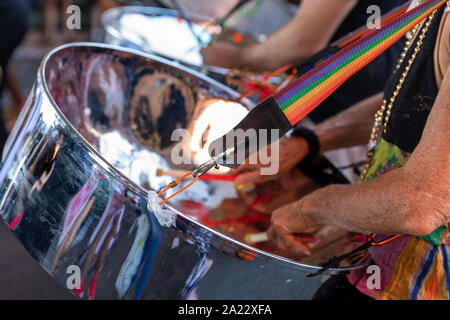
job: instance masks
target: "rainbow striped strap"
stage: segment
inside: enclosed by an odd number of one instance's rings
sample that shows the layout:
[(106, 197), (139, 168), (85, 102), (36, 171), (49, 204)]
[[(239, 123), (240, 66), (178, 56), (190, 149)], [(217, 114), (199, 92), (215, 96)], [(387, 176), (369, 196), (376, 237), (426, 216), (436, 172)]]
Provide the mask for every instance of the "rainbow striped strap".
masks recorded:
[[(332, 43), (327, 47), (307, 59), (295, 68), (300, 71), (299, 76), (311, 70), (317, 66), (325, 60), (360, 38), (369, 33), (373, 29), (370, 29), (365, 25), (358, 29), (339, 39)], [(402, 5), (395, 8), (381, 17), (380, 21), (380, 25), (386, 24), (392, 20), (396, 18), (408, 10), (411, 2), (407, 2)]]
[(379, 56), (401, 38), (416, 25), (420, 23), (436, 10), (447, 2), (447, 0), (429, 0), (421, 5), (407, 12), (402, 13), (379, 28), (371, 31), (346, 47), (316, 67), (288, 85), (282, 90), (274, 95), (273, 98), (291, 125), (295, 125), (342, 85), (347, 80), (353, 75)]
[[(367, 34), (372, 30), (365, 25), (358, 29), (339, 39), (332, 43), (331, 46), (342, 49)], [(400, 6), (395, 8), (381, 17), (380, 22), (380, 26), (388, 23), (399, 16), (407, 11), (409, 7), (411, 2), (409, 1)]]

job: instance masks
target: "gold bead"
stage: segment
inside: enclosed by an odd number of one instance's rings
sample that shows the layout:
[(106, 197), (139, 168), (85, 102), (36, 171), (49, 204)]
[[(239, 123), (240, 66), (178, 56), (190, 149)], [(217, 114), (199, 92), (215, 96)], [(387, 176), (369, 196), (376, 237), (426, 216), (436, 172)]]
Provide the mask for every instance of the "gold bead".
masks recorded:
[[(408, 61), (408, 65), (406, 66), (398, 85), (397, 85), (392, 97), (390, 98), (390, 102), (387, 106), (387, 101), (383, 99), (383, 103), (381, 107), (377, 112), (375, 116), (375, 121), (368, 147), (369, 147), (367, 160), (364, 166), (360, 177), (360, 181), (364, 181), (373, 160), (376, 148), (381, 132), (387, 133), (387, 127), (393, 105), (399, 93), (411, 67), (413, 64), (420, 50), (429, 27), (437, 11), (437, 9), (428, 19), (425, 23), (417, 42), (413, 53)], [(418, 34), (422, 24), (417, 24), (407, 35), (408, 40), (405, 42), (405, 46), (397, 65), (397, 69), (399, 69), (407, 55), (408, 50), (412, 43), (409, 39), (414, 35)], [(387, 114), (384, 116), (384, 111)]]

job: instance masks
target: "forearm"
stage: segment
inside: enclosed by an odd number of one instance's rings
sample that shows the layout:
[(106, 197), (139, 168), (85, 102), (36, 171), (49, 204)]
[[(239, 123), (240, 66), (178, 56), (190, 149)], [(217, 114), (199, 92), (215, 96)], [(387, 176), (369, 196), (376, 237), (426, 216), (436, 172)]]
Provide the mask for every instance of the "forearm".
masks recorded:
[(403, 169), (396, 169), (378, 178), (364, 183), (347, 186), (335, 185), (320, 189), (304, 198), (302, 212), (307, 219), (312, 219), (313, 223), (332, 225), (343, 229), (366, 234), (374, 233), (387, 234), (408, 234), (420, 236), (426, 235), (439, 226), (439, 221), (428, 221), (425, 209), (422, 216), (423, 220), (417, 218), (417, 208), (413, 207), (414, 203), (414, 195), (417, 191), (413, 183), (409, 183), (409, 179)]
[(264, 42), (245, 48), (242, 53), (241, 58), (242, 67), (246, 67), (255, 70), (273, 70), (285, 65), (294, 64), (298, 64), (326, 47), (332, 37), (341, 24), (355, 6), (356, 0), (303, 0), (296, 15), (290, 22), (273, 34)]
[(290, 22), (276, 32), (264, 42), (255, 44), (247, 47), (243, 49), (240, 61), (240, 67), (249, 69), (255, 71), (261, 71), (274, 70), (286, 65), (294, 65), (299, 64), (322, 49), (325, 45), (319, 47), (315, 42), (311, 43), (307, 37), (298, 36), (295, 30), (295, 24)]
[(321, 144), (321, 152), (342, 148), (366, 144), (368, 143), (370, 137), (370, 133), (373, 126), (375, 114), (382, 104), (383, 94), (380, 93), (361, 102), (330, 119), (318, 125), (314, 131), (317, 135)]

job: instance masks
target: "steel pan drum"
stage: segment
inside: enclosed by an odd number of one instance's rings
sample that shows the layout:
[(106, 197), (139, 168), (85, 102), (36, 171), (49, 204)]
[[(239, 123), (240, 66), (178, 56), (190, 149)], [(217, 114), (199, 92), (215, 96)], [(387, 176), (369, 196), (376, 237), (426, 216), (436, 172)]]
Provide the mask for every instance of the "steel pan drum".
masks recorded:
[(190, 25), (186, 20), (182, 19), (179, 12), (175, 10), (151, 7), (131, 6), (127, 6), (109, 9), (102, 14), (102, 22), (105, 33), (105, 42), (109, 44), (119, 45), (130, 48), (137, 49), (154, 54), (176, 61), (199, 67), (203, 65), (203, 60), (200, 52), (201, 46), (196, 38), (198, 37), (205, 45), (212, 41), (213, 37), (221, 32), (220, 26), (207, 26), (211, 19), (203, 16), (190, 14), (186, 17), (190, 20)]
[[(165, 207), (170, 217), (164, 222), (157, 213), (147, 207), (148, 191), (159, 189), (173, 179), (166, 176), (156, 177), (156, 169), (187, 168), (186, 165), (173, 165), (170, 157), (174, 144), (170, 133), (177, 128), (192, 128), (210, 106), (228, 108), (237, 114), (250, 105), (245, 101), (240, 101), (237, 93), (195, 72), (157, 57), (107, 45), (80, 43), (59, 47), (47, 55), (41, 64), (34, 87), (4, 149), (0, 174), (0, 215), (31, 255), (62, 285), (82, 298), (124, 299), (311, 299), (328, 273), (316, 278), (306, 278), (307, 273), (319, 270), (317, 263), (342, 252), (341, 246), (351, 235), (341, 236), (327, 252), (296, 261), (246, 245), (202, 223), (207, 218), (227, 201), (241, 202), (231, 183), (200, 181)], [(329, 272), (337, 273), (361, 267), (366, 263), (360, 261)], [(72, 276), (80, 274), (81, 286)], [(227, 121), (223, 118), (210, 120), (214, 123)], [(195, 143), (187, 145), (195, 150)]]
[[(201, 48), (206, 46), (211, 40), (216, 39), (227, 41), (231, 41), (233, 32), (226, 32), (221, 34), (221, 27), (212, 25), (212, 18), (194, 14), (187, 14), (183, 15), (190, 23), (181, 18), (179, 11), (153, 7), (131, 6), (111, 8), (102, 14), (102, 23), (105, 31), (104, 42), (108, 44), (118, 45), (128, 48), (135, 49), (160, 56), (187, 66), (212, 78), (242, 93), (249, 89), (246, 84), (247, 80), (257, 81), (261, 75), (245, 71), (228, 69), (204, 64), (202, 55), (200, 53)], [(284, 81), (279, 77), (272, 77), (268, 80), (272, 86), (277, 87)], [(257, 42), (253, 37), (245, 36), (242, 44)], [(197, 37), (201, 39), (202, 45), (197, 41)]]

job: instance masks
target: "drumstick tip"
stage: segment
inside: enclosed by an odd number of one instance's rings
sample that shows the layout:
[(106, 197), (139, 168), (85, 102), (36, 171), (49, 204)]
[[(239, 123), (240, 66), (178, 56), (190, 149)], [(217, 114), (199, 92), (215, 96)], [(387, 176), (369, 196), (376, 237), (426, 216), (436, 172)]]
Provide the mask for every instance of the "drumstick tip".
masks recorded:
[(268, 236), (267, 232), (263, 232), (261, 233), (249, 233), (244, 236), (244, 241), (247, 243), (251, 245), (254, 245), (259, 243), (268, 241)]

